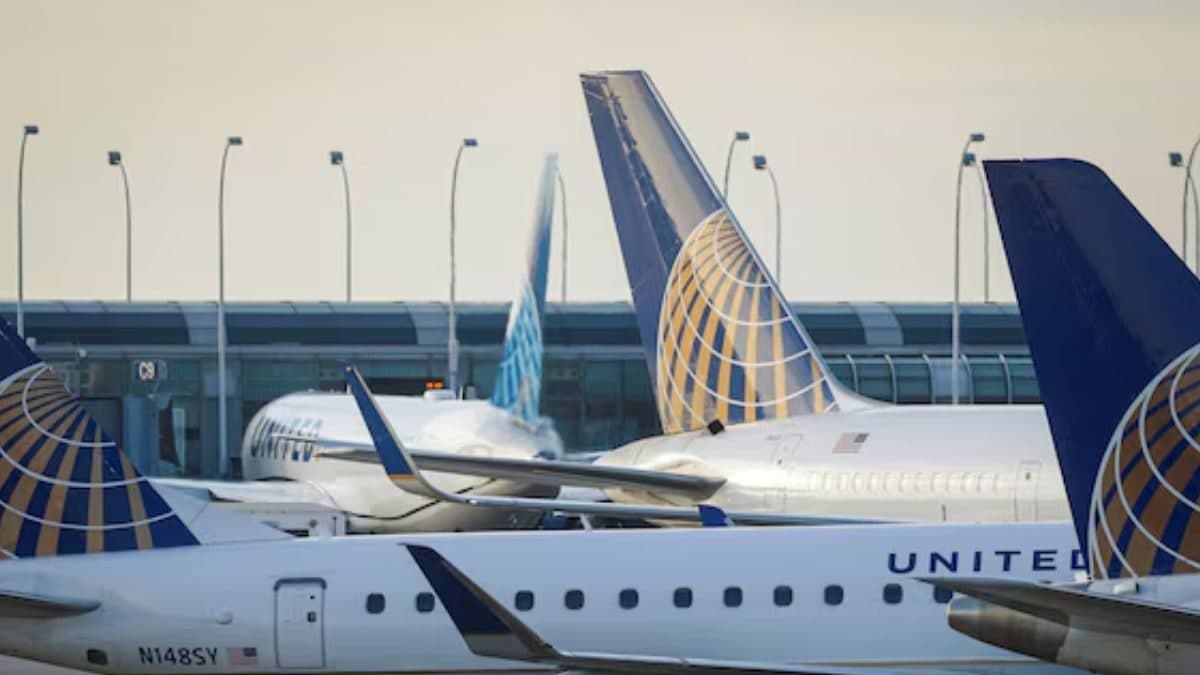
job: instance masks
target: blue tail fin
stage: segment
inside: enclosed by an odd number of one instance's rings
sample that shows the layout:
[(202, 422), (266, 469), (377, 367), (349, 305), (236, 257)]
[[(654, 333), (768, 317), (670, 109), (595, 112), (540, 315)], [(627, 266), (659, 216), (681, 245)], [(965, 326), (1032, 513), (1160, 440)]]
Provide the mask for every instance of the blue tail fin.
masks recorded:
[(0, 317), (0, 507), (0, 556), (27, 557), (155, 548), (198, 544), (197, 539), (150, 483), (138, 473), (124, 453), (66, 390), (60, 377), (40, 360), (4, 319)]
[(662, 426), (669, 433), (702, 428), (715, 417), (730, 424), (837, 409), (841, 396), (828, 369), (676, 123), (649, 77), (644, 72), (607, 72), (580, 76), (623, 254), (642, 339), (654, 383)]
[(543, 340), (542, 323), (544, 312), (557, 174), (557, 156), (552, 154), (546, 157), (540, 180), (531, 239), (527, 256), (527, 268), (521, 279), (518, 291), (510, 310), (502, 356), (491, 401), (496, 406), (509, 411), (517, 418), (531, 425), (536, 424), (539, 416), (542, 373)]
[(1081, 542), (1087, 547), (1092, 572), (1097, 578), (1198, 571), (1200, 567), (1200, 442), (1200, 288), (1199, 281), (1112, 182), (1095, 166), (1075, 160), (987, 161), (986, 171), (1027, 335)]

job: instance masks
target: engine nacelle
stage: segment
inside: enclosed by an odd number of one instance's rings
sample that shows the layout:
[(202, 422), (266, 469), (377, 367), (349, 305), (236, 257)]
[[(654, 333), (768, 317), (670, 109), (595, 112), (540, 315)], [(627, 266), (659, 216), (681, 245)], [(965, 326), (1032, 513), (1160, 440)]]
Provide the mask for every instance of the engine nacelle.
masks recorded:
[(1064, 612), (1059, 623), (969, 597), (957, 596), (948, 606), (948, 623), (954, 630), (989, 644), (1044, 661), (1110, 675), (1170, 675), (1195, 672), (1195, 660), (1200, 649), (1196, 646), (1099, 631), (1071, 625), (1069, 616)]

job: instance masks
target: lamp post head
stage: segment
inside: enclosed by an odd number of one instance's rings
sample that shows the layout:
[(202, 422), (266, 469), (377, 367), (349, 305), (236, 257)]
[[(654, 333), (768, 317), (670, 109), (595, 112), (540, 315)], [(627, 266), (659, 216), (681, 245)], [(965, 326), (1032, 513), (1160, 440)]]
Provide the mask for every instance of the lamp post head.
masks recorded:
[(343, 152), (338, 150), (330, 151), (330, 161), (331, 165), (337, 166), (343, 164), (344, 158)]
[(112, 166), (116, 166), (120, 165), (122, 161), (122, 157), (120, 152), (115, 150), (110, 150), (107, 154), (108, 160), (108, 164)]
[(757, 170), (764, 170), (767, 166), (767, 158), (763, 155), (755, 155), (752, 159), (754, 168)]
[(746, 131), (735, 131), (734, 141), (746, 141), (750, 139), (750, 134)]
[(31, 124), (24, 126), (24, 135), (37, 135), (39, 132), (39, 126)]
[(1170, 166), (1175, 167), (1183, 167), (1183, 157), (1182, 153), (1176, 152), (1170, 152), (1168, 155)]
[(227, 140), (227, 145), (232, 146), (239, 146), (243, 145), (243, 138), (240, 136), (230, 136)]
[(985, 141), (986, 137), (984, 133), (980, 132), (972, 132), (969, 137), (970, 142), (976, 143)]
[(969, 152), (963, 153), (962, 161), (963, 167), (970, 167), (975, 165), (976, 161), (976, 154)]
[(472, 137), (468, 137), (463, 139), (462, 144), (465, 147), (471, 148), (472, 147), (477, 147), (478, 143), (477, 139)]

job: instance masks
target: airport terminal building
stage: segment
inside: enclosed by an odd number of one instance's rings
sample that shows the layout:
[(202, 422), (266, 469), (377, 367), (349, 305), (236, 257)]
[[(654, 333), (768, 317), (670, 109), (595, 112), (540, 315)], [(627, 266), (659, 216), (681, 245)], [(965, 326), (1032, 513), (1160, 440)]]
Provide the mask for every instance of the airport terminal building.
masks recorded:
[[(211, 303), (38, 302), (25, 305), (26, 332), (41, 356), (64, 373), (67, 382), (146, 473), (212, 477), (218, 473), (216, 306)], [(377, 393), (417, 394), (446, 376), (447, 310), (443, 303), (286, 303), (227, 304), (228, 428), (232, 473), (237, 475), (242, 429), (257, 410), (274, 398), (294, 391), (343, 389), (340, 362), (354, 361)], [(646, 362), (633, 311), (626, 302), (547, 305), (542, 412), (553, 419), (569, 451), (603, 450), (659, 431)], [(948, 304), (819, 303), (794, 305), (795, 311), (844, 385), (870, 398), (902, 404), (942, 403), (951, 400), (951, 318)], [(1009, 304), (963, 305), (961, 401), (992, 404), (1035, 403), (1040, 400), (1017, 306)], [(460, 304), (458, 322), (461, 379), (484, 398), (491, 393), (507, 319), (507, 304)], [(0, 304), (0, 312), (13, 322), (15, 304)]]

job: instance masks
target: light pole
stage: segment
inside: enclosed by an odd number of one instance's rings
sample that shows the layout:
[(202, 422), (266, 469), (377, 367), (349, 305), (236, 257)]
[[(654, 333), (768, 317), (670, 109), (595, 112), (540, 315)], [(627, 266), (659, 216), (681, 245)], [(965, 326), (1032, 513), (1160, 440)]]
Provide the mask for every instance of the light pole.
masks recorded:
[(23, 304), (24, 300), (23, 253), (23, 191), (26, 144), (29, 136), (39, 134), (39, 129), (37, 125), (25, 125), (21, 142), (18, 173), (17, 208), (17, 240), (18, 258), (17, 262), (18, 280), (17, 305), (17, 331), (22, 339), (26, 339), (24, 327), (24, 309)]
[(450, 202), (450, 229), (449, 252), (450, 276), (449, 295), (448, 378), (451, 390), (456, 397), (458, 393), (458, 342), (456, 330), (456, 253), (455, 249), (456, 233), (456, 195), (458, 171), (462, 154), (465, 149), (477, 147), (478, 143), (476, 139), (468, 137), (463, 139), (456, 153), (452, 174)]
[(119, 168), (121, 173), (124, 191), (126, 223), (126, 302), (130, 304), (132, 297), (131, 289), (132, 269), (131, 222), (131, 204), (129, 183), (121, 152), (112, 149), (108, 154), (108, 164)]
[(983, 290), (985, 302), (990, 302), (990, 239), (988, 209), (988, 195), (983, 170), (974, 153), (966, 152), (964, 156), (964, 166), (974, 167), (980, 183), (981, 195), (981, 206), (983, 217)]
[(218, 368), (218, 416), (219, 438), (219, 474), (224, 477), (227, 472), (228, 457), (226, 379), (225, 280), (224, 241), (224, 202), (226, 167), (230, 148), (244, 144), (241, 136), (229, 136), (225, 145), (220, 170), (218, 209), (218, 256), (219, 278), (217, 324)]
[(766, 171), (770, 178), (774, 194), (775, 210), (775, 228), (776, 232), (775, 253), (775, 279), (777, 284), (781, 284), (781, 206), (777, 181), (772, 169), (764, 155), (757, 155), (752, 158), (755, 170)]
[(750, 140), (750, 136), (749, 132), (743, 131), (735, 131), (728, 148), (725, 166), (722, 196), (727, 200), (730, 169), (733, 149), (737, 142)]
[(348, 179), (348, 175), (342, 151), (335, 150), (330, 152), (330, 161), (331, 165), (340, 167), (344, 186), (344, 196), (346, 217), (345, 272), (346, 276), (345, 283), (345, 299), (347, 303), (351, 303), (352, 281), (352, 225), (350, 189)]
[(985, 141), (985, 135), (980, 132), (973, 132), (968, 137), (960, 153), (958, 162), (955, 209), (954, 246), (954, 270), (952, 316), (952, 366), (951, 370), (952, 404), (958, 406), (959, 396), (960, 336), (960, 244), (961, 196), (963, 167), (968, 166), (968, 157), (974, 163), (974, 156), (968, 151), (971, 144)]
[(1198, 197), (1194, 177), (1191, 171), (1191, 165), (1198, 146), (1200, 146), (1200, 139), (1197, 139), (1190, 152), (1188, 161), (1185, 166), (1182, 154), (1177, 152), (1169, 152), (1169, 162), (1172, 167), (1186, 167), (1184, 183), (1183, 204), (1182, 211), (1183, 249), (1180, 253), (1186, 264), (1186, 251), (1188, 224), (1187, 210), (1189, 190), (1193, 204), (1193, 208), (1197, 222), (1197, 242), (1194, 253), (1196, 270), (1200, 271), (1200, 197)]
[(557, 181), (562, 200), (562, 239), (561, 262), (561, 300), (564, 305), (567, 301), (567, 274), (568, 252), (568, 234), (567, 195), (564, 181), (560, 165), (556, 165), (556, 173)]

